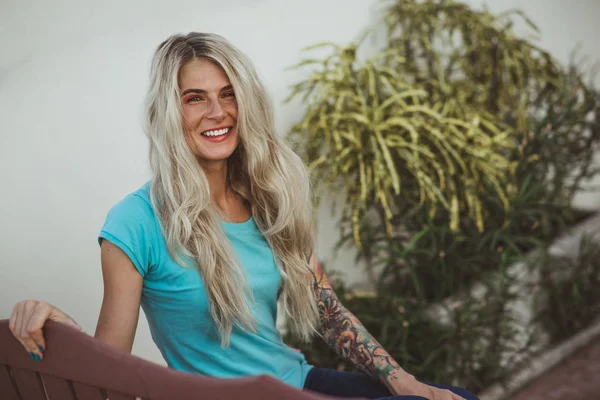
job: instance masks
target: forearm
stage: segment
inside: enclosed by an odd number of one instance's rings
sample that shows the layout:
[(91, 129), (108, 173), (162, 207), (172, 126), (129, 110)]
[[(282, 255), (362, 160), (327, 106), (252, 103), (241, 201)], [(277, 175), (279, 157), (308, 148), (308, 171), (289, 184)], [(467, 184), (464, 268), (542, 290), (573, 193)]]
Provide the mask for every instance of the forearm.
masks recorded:
[(327, 318), (321, 321), (321, 334), (326, 342), (341, 358), (355, 366), (360, 371), (380, 381), (389, 387), (392, 382), (410, 381), (414, 378), (400, 367), (390, 354), (385, 350), (352, 313), (340, 304), (334, 314), (338, 314), (333, 319)]
[(354, 315), (342, 305), (334, 291), (326, 275), (313, 254), (310, 261), (313, 268), (314, 288), (319, 314), (319, 330), (324, 340), (341, 358), (355, 366), (359, 370), (383, 383), (393, 395), (413, 395), (438, 400), (465, 400), (460, 397), (452, 394), (448, 390), (438, 389), (426, 384), (417, 381), (415, 377), (405, 371), (377, 341)]
[(344, 307), (335, 293), (325, 273), (313, 254), (310, 261), (313, 268), (314, 278), (314, 290), (319, 312), (319, 331), (324, 340), (341, 358), (355, 366), (360, 371), (382, 382), (394, 393), (398, 392), (398, 388), (413, 384), (414, 377), (403, 370), (400, 366), (366, 329), (353, 313)]

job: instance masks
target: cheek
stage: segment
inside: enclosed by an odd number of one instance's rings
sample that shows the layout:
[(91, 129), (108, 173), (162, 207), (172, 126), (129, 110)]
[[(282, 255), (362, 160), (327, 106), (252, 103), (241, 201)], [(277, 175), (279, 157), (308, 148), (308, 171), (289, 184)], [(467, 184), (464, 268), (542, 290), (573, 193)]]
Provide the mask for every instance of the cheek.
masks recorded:
[(226, 106), (226, 110), (229, 115), (234, 119), (237, 119), (238, 113), (238, 108), (237, 103), (233, 103)]
[(196, 113), (191, 112), (188, 110), (184, 110), (182, 114), (182, 124), (184, 136), (187, 143), (192, 152), (196, 154), (196, 146), (194, 136), (193, 134), (196, 130), (201, 119)]
[(202, 119), (203, 115), (199, 110), (192, 107), (184, 107), (182, 114), (182, 122), (185, 130), (193, 129), (199, 124)]
[(184, 133), (185, 139), (186, 142), (188, 147), (193, 154), (197, 156), (198, 155), (198, 151), (195, 139), (193, 137), (190, 133), (190, 130), (186, 129)]

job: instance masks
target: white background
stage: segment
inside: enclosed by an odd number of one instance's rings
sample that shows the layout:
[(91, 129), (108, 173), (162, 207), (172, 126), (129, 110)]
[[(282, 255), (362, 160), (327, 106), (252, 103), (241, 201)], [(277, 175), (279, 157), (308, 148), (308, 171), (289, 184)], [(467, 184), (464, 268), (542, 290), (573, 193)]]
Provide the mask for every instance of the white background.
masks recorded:
[[(148, 180), (146, 140), (140, 128), (141, 103), (145, 93), (149, 60), (157, 44), (173, 33), (193, 30), (220, 33), (251, 56), (271, 93), (276, 106), (277, 127), (283, 135), (302, 114), (301, 103), (282, 104), (291, 84), (302, 78), (302, 72), (285, 70), (302, 58), (301, 48), (324, 40), (344, 44), (356, 39), (377, 21), (381, 2), (362, 0), (231, 0), (227, 1), (185, 0), (158, 1), (154, 0), (105, 1), (75, 0), (0, 0), (0, 319), (8, 317), (15, 302), (28, 298), (45, 299), (69, 312), (88, 332), (93, 335), (102, 297), (102, 282), (96, 238), (109, 207)], [(577, 44), (581, 44), (581, 54), (590, 56), (591, 61), (600, 62), (600, 25), (600, 0), (495, 0), (487, 2), (492, 12), (518, 7), (527, 13), (542, 30), (540, 45), (564, 63)], [(332, 248), (337, 236), (336, 220), (325, 205), (319, 212), (319, 256), (331, 268), (338, 270), (352, 282), (364, 281), (349, 249), (332, 258)], [(160, 355), (151, 340), (145, 320), (142, 315), (133, 354), (162, 363)], [(588, 194), (577, 197), (577, 205), (591, 209), (600, 207), (599, 194)], [(483, 1), (470, 0), (479, 7)]]

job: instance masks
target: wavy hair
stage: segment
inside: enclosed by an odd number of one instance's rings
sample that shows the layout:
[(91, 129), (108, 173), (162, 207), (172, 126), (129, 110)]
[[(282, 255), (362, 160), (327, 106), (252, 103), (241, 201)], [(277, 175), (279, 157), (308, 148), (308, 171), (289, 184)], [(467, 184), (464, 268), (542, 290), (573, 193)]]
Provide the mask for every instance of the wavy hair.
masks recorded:
[(153, 58), (145, 109), (145, 130), (150, 142), (149, 155), (152, 172), (151, 191), (152, 203), (159, 217), (168, 248), (174, 259), (183, 264), (179, 253), (193, 259), (203, 279), (210, 303), (210, 311), (221, 338), (222, 346), (227, 346), (234, 326), (256, 331), (249, 303), (253, 298), (244, 272), (219, 224), (219, 212), (211, 200), (207, 178), (185, 140), (178, 77), (181, 68), (191, 60), (204, 59), (212, 61), (223, 69), (232, 84), (238, 104), (237, 128), (240, 144), (227, 161), (229, 188), (249, 202), (254, 220), (274, 252), (274, 258), (282, 276), (280, 296), (285, 313), (291, 318), (293, 332), (306, 341), (315, 333), (318, 313), (313, 293), (309, 260), (314, 245), (313, 212), (308, 175), (303, 162), (276, 134), (271, 101), (250, 60), (220, 35), (193, 32), (186, 35), (178, 34), (172, 36), (159, 45)]

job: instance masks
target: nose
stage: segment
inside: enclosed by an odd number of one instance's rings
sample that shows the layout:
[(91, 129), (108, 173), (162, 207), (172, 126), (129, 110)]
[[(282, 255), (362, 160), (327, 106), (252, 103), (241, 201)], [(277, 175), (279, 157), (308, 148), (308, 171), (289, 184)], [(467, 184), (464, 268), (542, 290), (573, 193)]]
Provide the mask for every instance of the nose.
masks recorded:
[(210, 102), (209, 108), (206, 115), (207, 118), (219, 120), (223, 118), (225, 115), (225, 113), (222, 106), (218, 100), (214, 100)]

